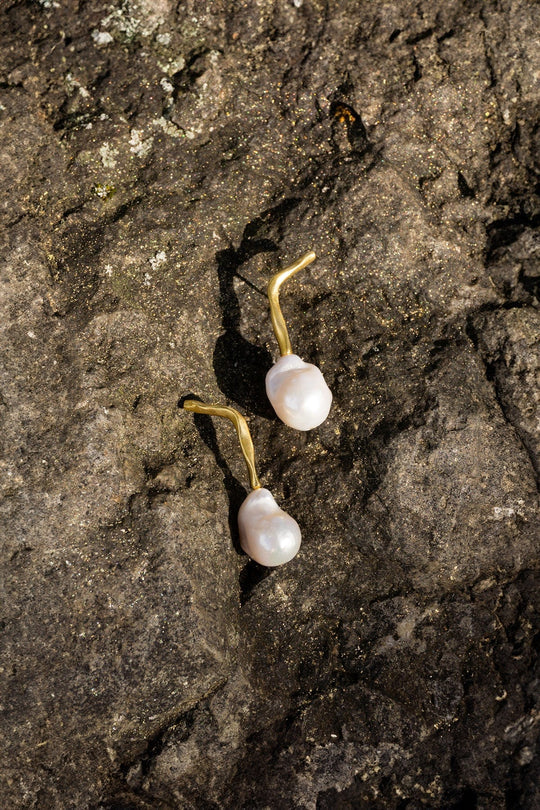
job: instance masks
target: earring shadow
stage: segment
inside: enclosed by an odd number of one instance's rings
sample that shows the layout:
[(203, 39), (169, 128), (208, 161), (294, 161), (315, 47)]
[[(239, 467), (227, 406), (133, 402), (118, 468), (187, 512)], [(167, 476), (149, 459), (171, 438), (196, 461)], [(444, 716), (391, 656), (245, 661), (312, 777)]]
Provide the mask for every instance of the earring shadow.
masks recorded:
[(273, 241), (263, 239), (249, 242), (249, 248), (241, 247), (237, 250), (231, 247), (216, 254), (223, 332), (216, 342), (213, 357), (213, 366), (219, 388), (228, 399), (237, 403), (244, 409), (268, 419), (275, 419), (275, 415), (266, 396), (265, 383), (266, 374), (272, 365), (272, 356), (266, 348), (254, 345), (244, 338), (240, 332), (241, 311), (239, 301), (234, 288), (234, 280), (240, 266), (255, 254), (277, 250)]
[(270, 575), (272, 569), (261, 565), (253, 560), (248, 558), (246, 564), (240, 573), (239, 577), (240, 593), (240, 605), (245, 605), (251, 597), (256, 586)]

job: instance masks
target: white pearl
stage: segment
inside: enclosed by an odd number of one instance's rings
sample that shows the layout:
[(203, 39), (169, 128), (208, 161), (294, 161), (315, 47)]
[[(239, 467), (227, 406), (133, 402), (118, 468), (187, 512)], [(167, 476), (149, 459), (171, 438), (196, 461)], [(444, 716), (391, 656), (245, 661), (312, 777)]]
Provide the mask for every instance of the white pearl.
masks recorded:
[(298, 430), (309, 430), (318, 426), (327, 418), (332, 402), (332, 395), (319, 368), (312, 364), (303, 362), (296, 354), (283, 355), (266, 374), (266, 387), (267, 395), (276, 413), (285, 424)]
[(253, 560), (265, 566), (274, 567), (290, 561), (298, 552), (301, 541), (300, 529), (295, 520), (278, 506), (270, 491), (264, 488), (253, 490), (241, 505), (238, 516), (240, 542), (243, 549)]

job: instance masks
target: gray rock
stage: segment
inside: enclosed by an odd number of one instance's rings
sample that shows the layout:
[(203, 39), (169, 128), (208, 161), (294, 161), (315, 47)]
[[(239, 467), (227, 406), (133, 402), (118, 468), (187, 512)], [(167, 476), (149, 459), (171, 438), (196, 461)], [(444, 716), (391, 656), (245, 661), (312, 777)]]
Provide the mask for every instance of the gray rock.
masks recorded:
[[(535, 808), (540, 801), (537, 782), (538, 675), (535, 643), (538, 583), (539, 363), (537, 145), (538, 6), (522, 0), (494, 4), (399, 2), (393, 4), (303, 1), (227, 3), (128, 0), (116, 4), (7, 0), (0, 15), (0, 162), (4, 184), (1, 217), (0, 511), (2, 529), (0, 731), (4, 755), (0, 773), (1, 807), (100, 810), (243, 808)], [(249, 417), (263, 482), (301, 526), (304, 540), (299, 557), (281, 569), (264, 570), (239, 553), (235, 518), (248, 482), (231, 425), (183, 413), (178, 403), (187, 394), (230, 403)], [(312, 247), (320, 258), (284, 289), (282, 300), (295, 352), (320, 366), (335, 395), (329, 419), (316, 431), (300, 435), (276, 421), (264, 395), (264, 376), (277, 352), (264, 292), (270, 273)]]

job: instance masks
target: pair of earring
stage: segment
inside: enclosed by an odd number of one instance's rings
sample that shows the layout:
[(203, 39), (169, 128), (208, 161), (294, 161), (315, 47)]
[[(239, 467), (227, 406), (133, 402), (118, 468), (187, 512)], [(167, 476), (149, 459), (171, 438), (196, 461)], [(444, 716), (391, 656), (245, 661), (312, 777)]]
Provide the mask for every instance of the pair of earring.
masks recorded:
[[(279, 303), (279, 291), (285, 281), (315, 260), (316, 254), (311, 250), (289, 266), (274, 275), (269, 282), (267, 291), (273, 328), (278, 342), (281, 356), (266, 375), (266, 392), (275, 412), (285, 424), (299, 430), (308, 430), (319, 426), (327, 417), (331, 406), (332, 395), (319, 368), (312, 364), (306, 363), (293, 353), (286, 325)], [(290, 561), (299, 551), (301, 540), (301, 533), (297, 522), (278, 506), (270, 491), (261, 486), (256, 470), (253, 443), (246, 421), (240, 413), (231, 407), (205, 403), (194, 400), (186, 400), (183, 405), (184, 409), (201, 414), (221, 416), (229, 419), (235, 426), (248, 470), (252, 491), (241, 505), (238, 516), (240, 543), (247, 555), (262, 565), (274, 567)]]

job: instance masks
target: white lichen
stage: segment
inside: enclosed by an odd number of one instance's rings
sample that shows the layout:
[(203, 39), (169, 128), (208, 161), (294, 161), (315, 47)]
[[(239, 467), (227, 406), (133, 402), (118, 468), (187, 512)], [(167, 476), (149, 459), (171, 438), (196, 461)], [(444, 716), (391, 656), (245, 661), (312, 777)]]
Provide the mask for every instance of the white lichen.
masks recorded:
[(194, 134), (190, 134), (162, 116), (158, 119), (156, 119), (152, 122), (154, 126), (160, 128), (167, 134), (172, 137), (181, 138), (187, 137), (190, 138), (194, 137)]
[(154, 272), (156, 270), (166, 262), (167, 258), (165, 251), (158, 251), (148, 260)]
[(153, 137), (143, 138), (144, 134), (142, 130), (135, 129), (131, 129), (129, 142), (131, 153), (140, 158), (145, 158), (151, 151), (153, 143)]
[(114, 30), (125, 40), (130, 41), (137, 37), (147, 38), (153, 35), (158, 27), (164, 23), (168, 7), (166, 0), (124, 0), (99, 23), (101, 28)]
[(106, 168), (115, 168), (117, 164), (116, 159), (119, 151), (108, 143), (104, 143), (99, 149), (99, 152), (103, 166)]
[(101, 31), (97, 30), (92, 31), (91, 35), (94, 42), (98, 47), (103, 47), (115, 41), (111, 34), (105, 31)]
[(176, 73), (182, 70), (185, 66), (185, 61), (184, 57), (180, 56), (165, 64), (158, 61), (158, 65), (167, 75), (172, 76)]
[(76, 79), (73, 76), (69, 71), (65, 77), (66, 87), (67, 85), (68, 92), (72, 93), (78, 91), (80, 95), (84, 98), (88, 98), (90, 95), (89, 91)]
[(160, 80), (160, 84), (165, 93), (169, 95), (171, 95), (174, 91), (174, 87), (172, 83), (166, 78), (165, 77)]

